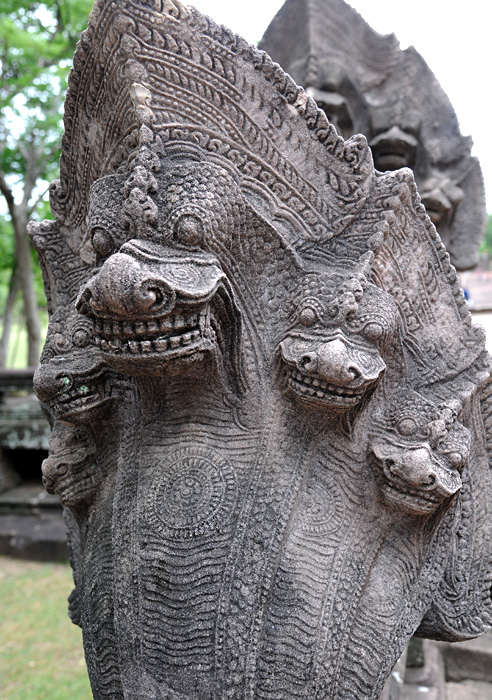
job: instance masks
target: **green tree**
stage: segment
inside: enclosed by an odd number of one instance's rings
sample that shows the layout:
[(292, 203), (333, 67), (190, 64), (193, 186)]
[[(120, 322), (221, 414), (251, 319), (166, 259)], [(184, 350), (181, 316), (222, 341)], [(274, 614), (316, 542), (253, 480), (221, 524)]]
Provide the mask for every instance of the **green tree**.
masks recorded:
[(25, 0), (3, 0), (0, 21), (0, 193), (4, 201), (4, 215), (0, 223), (0, 253), (7, 253), (0, 264), (0, 282), (5, 281), (3, 323), (3, 334), (0, 344), (0, 367), (5, 363), (13, 311), (18, 293), (22, 294), (22, 306), (28, 334), (28, 365), (37, 365), (40, 349), (40, 329), (32, 251), (26, 232), (28, 220), (46, 215), (46, 195), (49, 182), (57, 173), (62, 125), (62, 108), (68, 74), (76, 43), (87, 22), (92, 0), (47, 0), (43, 2), (29, 2)]

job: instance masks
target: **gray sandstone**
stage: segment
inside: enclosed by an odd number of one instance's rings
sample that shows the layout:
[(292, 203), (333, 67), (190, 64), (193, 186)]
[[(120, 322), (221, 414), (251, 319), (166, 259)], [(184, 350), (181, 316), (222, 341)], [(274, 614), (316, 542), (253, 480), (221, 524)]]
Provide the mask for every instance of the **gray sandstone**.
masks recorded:
[(65, 506), (75, 584), (69, 607), (72, 620), (82, 626), (88, 668), (95, 700), (295, 700), (376, 700), (413, 632), (444, 641), (481, 635), (491, 624), (490, 430), (492, 409), (490, 366), (482, 330), (473, 326), (454, 268), (421, 203), (410, 170), (377, 173), (364, 136), (343, 140), (309, 96), (265, 54), (178, 0), (98, 0), (76, 51), (66, 104), (60, 180), (51, 185), (53, 220), (30, 226), (43, 268), (51, 321), (34, 387), (53, 423), (50, 456), (43, 465), (45, 485)]

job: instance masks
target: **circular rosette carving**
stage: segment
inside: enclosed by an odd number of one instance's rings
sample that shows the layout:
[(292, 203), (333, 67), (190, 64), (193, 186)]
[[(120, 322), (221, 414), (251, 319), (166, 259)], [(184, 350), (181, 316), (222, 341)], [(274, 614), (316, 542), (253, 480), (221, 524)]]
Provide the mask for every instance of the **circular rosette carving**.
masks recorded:
[(234, 508), (237, 496), (236, 477), (234, 469), (216, 453), (206, 448), (188, 447), (180, 450), (176, 453), (172, 462), (151, 488), (148, 512), (152, 525), (167, 537), (175, 539), (185, 539), (204, 534), (212, 530), (220, 530), (228, 521)]
[(301, 531), (309, 536), (322, 537), (330, 534), (338, 530), (342, 523), (344, 512), (344, 498), (336, 482), (332, 476), (327, 474), (322, 477), (314, 472), (308, 480), (300, 505), (298, 521)]

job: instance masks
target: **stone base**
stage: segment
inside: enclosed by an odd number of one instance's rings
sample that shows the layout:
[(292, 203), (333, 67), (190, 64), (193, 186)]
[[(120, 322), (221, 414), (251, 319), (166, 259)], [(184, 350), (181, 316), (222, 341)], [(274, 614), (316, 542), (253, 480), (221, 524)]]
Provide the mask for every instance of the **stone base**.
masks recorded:
[[(407, 668), (402, 670), (400, 660), (390, 677), (380, 700), (466, 700), (492, 700), (492, 632), (477, 639), (455, 644), (434, 642), (416, 639), (412, 640), (407, 658)], [(399, 683), (400, 678), (405, 680)]]

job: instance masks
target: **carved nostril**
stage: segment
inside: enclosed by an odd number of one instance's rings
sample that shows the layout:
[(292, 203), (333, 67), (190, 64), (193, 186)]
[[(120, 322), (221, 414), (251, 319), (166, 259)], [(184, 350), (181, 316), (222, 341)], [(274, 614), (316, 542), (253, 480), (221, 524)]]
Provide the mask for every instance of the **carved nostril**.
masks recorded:
[(93, 300), (93, 294), (90, 288), (86, 287), (79, 295), (76, 301), (76, 308), (81, 314), (88, 315), (94, 307)]
[(55, 482), (53, 478), (43, 476), (42, 478), (42, 482), (45, 488), (49, 493), (52, 492), (53, 488), (54, 488)]
[(58, 390), (63, 390), (68, 391), (71, 387), (72, 383), (71, 378), (65, 375), (63, 376), (58, 376), (57, 379)]
[(394, 469), (395, 465), (395, 461), (392, 459), (386, 459), (384, 462), (385, 467), (392, 473)]
[(149, 280), (141, 285), (135, 297), (135, 305), (145, 312), (154, 312), (158, 311), (163, 314), (170, 313), (174, 307), (176, 296), (174, 290), (166, 285), (153, 280)]
[(302, 369), (309, 369), (310, 365), (314, 364), (314, 356), (309, 354), (306, 354), (301, 357), (298, 361), (298, 366)]
[(161, 290), (157, 288), (149, 288), (147, 291), (147, 301), (149, 304), (149, 309), (154, 308), (159, 308), (165, 304), (165, 299), (163, 294)]
[(349, 366), (347, 370), (349, 375), (351, 375), (353, 381), (354, 380), (359, 379), (361, 376), (361, 372), (356, 368), (352, 366)]

